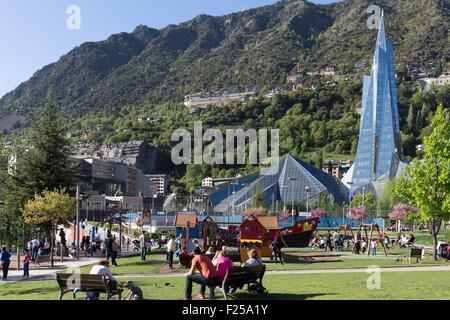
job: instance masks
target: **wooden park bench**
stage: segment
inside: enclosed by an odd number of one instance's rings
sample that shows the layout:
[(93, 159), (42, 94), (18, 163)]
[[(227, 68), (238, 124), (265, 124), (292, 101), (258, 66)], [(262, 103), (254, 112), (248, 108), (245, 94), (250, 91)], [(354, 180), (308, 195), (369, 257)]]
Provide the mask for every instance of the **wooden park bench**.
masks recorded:
[(227, 273), (220, 287), (214, 286), (209, 287), (210, 291), (210, 299), (214, 299), (214, 293), (216, 289), (220, 291), (224, 296), (227, 301), (229, 295), (228, 291), (230, 287), (241, 288), (246, 284), (249, 291), (250, 285), (254, 284), (258, 285), (262, 287), (262, 280), (266, 270), (265, 264), (260, 266), (244, 267), (233, 267), (227, 271)]
[(416, 258), (416, 262), (418, 263), (420, 259), (420, 263), (421, 262), (424, 254), (424, 249), (421, 247), (411, 247), (410, 252), (408, 257), (407, 255), (407, 262), (408, 260), (410, 264), (411, 262), (411, 258)]
[(93, 293), (106, 293), (106, 300), (110, 300), (112, 296), (118, 295), (120, 301), (124, 289), (120, 288), (112, 290), (108, 284), (107, 277), (103, 275), (80, 274), (66, 273), (56, 273), (56, 280), (60, 288), (60, 295), (59, 300), (62, 300), (62, 297), (67, 293), (72, 292), (75, 300), (76, 298), (76, 292), (79, 291)]
[(34, 262), (38, 267), (39, 269), (41, 266), (41, 264), (45, 263), (49, 264), (51, 259), (50, 260), (51, 256), (49, 255), (44, 255), (40, 256), (37, 256), (35, 262)]

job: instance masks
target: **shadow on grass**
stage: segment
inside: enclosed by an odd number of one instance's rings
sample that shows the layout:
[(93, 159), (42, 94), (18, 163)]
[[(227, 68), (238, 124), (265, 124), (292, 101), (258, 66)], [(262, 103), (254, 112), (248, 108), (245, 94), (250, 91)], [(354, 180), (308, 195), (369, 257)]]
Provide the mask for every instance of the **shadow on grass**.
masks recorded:
[[(328, 294), (320, 293), (297, 294), (279, 293), (258, 294), (246, 293), (238, 293), (234, 295), (229, 297), (230, 300), (307, 300), (313, 298), (322, 296), (326, 296)], [(219, 296), (220, 299), (224, 297)]]
[(22, 289), (14, 290), (3, 292), (5, 296), (12, 295), (18, 295), (39, 294), (44, 293), (46, 294), (53, 291), (58, 292), (60, 292), (59, 291), (57, 287), (53, 288), (44, 287), (46, 288), (38, 288)]

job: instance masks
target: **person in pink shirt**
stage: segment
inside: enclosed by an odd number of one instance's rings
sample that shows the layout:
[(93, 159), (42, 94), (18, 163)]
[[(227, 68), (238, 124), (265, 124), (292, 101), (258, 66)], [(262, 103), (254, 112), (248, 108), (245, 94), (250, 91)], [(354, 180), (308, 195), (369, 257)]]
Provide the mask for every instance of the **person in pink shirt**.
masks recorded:
[(223, 282), (224, 279), (228, 270), (233, 267), (233, 263), (231, 259), (230, 258), (226, 256), (225, 251), (221, 250), (216, 253), (216, 255), (213, 260), (213, 264), (216, 268), (218, 274), (219, 282)]

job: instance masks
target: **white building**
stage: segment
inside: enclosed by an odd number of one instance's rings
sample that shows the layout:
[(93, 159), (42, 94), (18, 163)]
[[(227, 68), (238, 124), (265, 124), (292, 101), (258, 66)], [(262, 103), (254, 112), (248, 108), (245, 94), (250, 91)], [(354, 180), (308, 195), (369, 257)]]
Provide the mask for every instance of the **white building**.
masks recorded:
[(207, 177), (202, 180), (202, 187), (213, 187), (213, 178), (211, 177)]
[(427, 86), (425, 87), (430, 88), (433, 86), (439, 86), (450, 85), (450, 74), (448, 73), (446, 74), (444, 74), (437, 78), (426, 78), (418, 80), (421, 84)]
[(170, 179), (169, 175), (165, 174), (154, 174), (150, 175), (145, 175), (152, 181), (154, 188), (156, 196), (157, 195), (164, 195), (168, 193), (169, 181)]

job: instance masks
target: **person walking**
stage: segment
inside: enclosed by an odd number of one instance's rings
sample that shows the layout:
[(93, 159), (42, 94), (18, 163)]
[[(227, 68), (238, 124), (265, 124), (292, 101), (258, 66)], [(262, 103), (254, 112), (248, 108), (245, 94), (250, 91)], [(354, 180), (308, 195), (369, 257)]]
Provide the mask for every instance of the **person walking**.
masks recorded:
[(332, 245), (332, 236), (329, 230), (326, 235), (326, 244), (325, 251), (330, 250), (328, 251), (332, 251), (333, 250)]
[(145, 261), (146, 260), (147, 246), (146, 235), (145, 231), (142, 231), (142, 233), (139, 238), (139, 241), (141, 249), (141, 261)]
[(31, 256), (32, 254), (32, 260), (35, 261), (38, 253), (39, 245), (39, 240), (38, 242), (37, 237), (34, 237), (32, 241), (32, 251)]
[(63, 228), (61, 228), (59, 234), (61, 243), (64, 249), (68, 248), (66, 246), (66, 235)]
[(109, 260), (111, 259), (113, 252), (113, 246), (112, 239), (111, 237), (107, 237), (105, 240), (104, 247), (106, 254), (106, 260), (110, 261)]
[(360, 241), (361, 243), (361, 234), (358, 232), (355, 237), (354, 240), (354, 244), (353, 253), (356, 254), (360, 254), (361, 245)]
[(85, 238), (85, 253), (86, 257), (88, 253), (90, 254), (92, 248), (90, 246), (90, 241), (91, 243), (90, 237), (88, 234)]
[(112, 256), (111, 254), (112, 261), (112, 265), (113, 265), (117, 267), (118, 266), (116, 260), (116, 259), (118, 255), (119, 249), (119, 245), (116, 240), (116, 238), (114, 235), (111, 240), (112, 244)]
[(173, 259), (174, 253), (176, 250), (176, 242), (175, 237), (173, 234), (167, 244), (167, 256), (169, 267), (169, 269), (173, 269)]
[(8, 252), (6, 247), (3, 247), (2, 250), (0, 258), (0, 262), (2, 266), (3, 276), (2, 278), (5, 282), (7, 279), (9, 269), (11, 254)]
[(272, 249), (274, 254), (275, 262), (277, 265), (278, 263), (278, 259), (276, 258), (279, 258), (280, 262), (282, 265), (284, 264), (283, 259), (281, 253), (281, 249), (283, 246), (282, 242), (279, 235), (277, 234), (272, 244)]
[(31, 257), (29, 249), (25, 249), (23, 253), (24, 254), (23, 261), (23, 277), (29, 277), (29, 266), (31, 259)]

